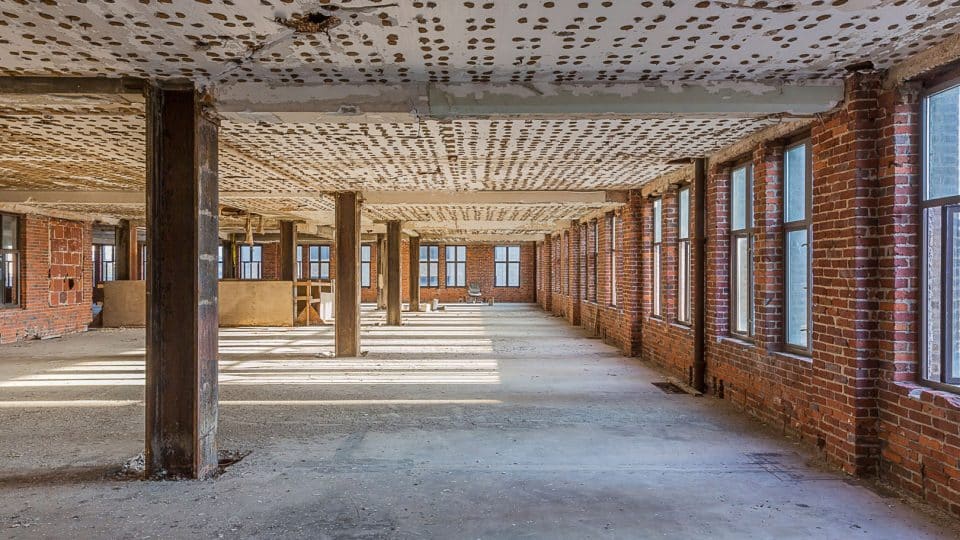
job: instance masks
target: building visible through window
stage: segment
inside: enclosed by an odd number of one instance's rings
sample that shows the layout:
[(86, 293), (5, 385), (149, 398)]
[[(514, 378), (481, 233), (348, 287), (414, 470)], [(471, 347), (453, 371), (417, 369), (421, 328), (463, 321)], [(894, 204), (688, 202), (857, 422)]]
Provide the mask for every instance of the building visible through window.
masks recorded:
[(784, 155), (784, 199), (783, 210), (785, 249), (785, 343), (789, 349), (804, 353), (810, 353), (811, 299), (811, 250), (810, 246), (812, 230), (811, 207), (811, 189), (812, 183), (810, 161), (809, 141), (788, 147)]
[(109, 281), (115, 281), (115, 246), (107, 244), (93, 244), (92, 248), (92, 252), (94, 276), (94, 285)]
[(14, 307), (19, 305), (20, 293), (19, 285), (20, 281), (19, 221), (17, 216), (8, 214), (0, 214), (0, 284), (2, 288), (0, 292), (0, 308)]

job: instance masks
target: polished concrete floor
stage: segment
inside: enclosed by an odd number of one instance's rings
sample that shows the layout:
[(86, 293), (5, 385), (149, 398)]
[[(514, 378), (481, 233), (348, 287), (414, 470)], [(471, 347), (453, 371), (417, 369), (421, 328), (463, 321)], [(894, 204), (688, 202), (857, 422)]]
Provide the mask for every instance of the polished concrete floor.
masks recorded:
[(0, 537), (7, 538), (710, 538), (958, 538), (956, 524), (816, 466), (803, 449), (736, 413), (724, 401), (663, 392), (650, 383), (663, 379), (657, 372), (529, 305), (455, 306), (441, 312), (408, 317), (403, 328), (382, 327), (380, 314), (366, 311), (363, 359), (330, 359), (331, 328), (222, 330), (220, 447), (251, 453), (214, 481), (149, 482), (127, 479), (117, 471), (143, 447), (143, 330), (102, 330), (56, 340), (0, 346)]

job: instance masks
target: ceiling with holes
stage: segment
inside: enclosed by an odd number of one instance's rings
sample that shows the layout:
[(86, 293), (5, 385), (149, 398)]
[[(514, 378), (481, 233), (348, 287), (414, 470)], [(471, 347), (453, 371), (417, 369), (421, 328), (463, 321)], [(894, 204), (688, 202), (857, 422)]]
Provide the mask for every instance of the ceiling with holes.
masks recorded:
[[(398, 0), (64, 0), (0, 0), (0, 76), (121, 76), (192, 79), (204, 86), (222, 88), (249, 83), (288, 85), (450, 83), (578, 84), (583, 83), (825, 83), (840, 80), (846, 66), (869, 60), (882, 69), (953, 36), (960, 17), (960, 1), (900, 0), (532, 0), (528, 1)], [(708, 155), (779, 121), (777, 117), (665, 116), (654, 118), (561, 116), (546, 119), (484, 118), (364, 122), (348, 120), (305, 123), (223, 120), (220, 138), (220, 188), (225, 191), (321, 192), (339, 190), (613, 190), (634, 188), (676, 168), (671, 158)], [(143, 190), (145, 184), (143, 100), (125, 98), (76, 100), (66, 96), (20, 96), (0, 104), (0, 190)], [(438, 223), (422, 229), (438, 234), (458, 222), (488, 222), (484, 231), (508, 231), (492, 224), (510, 221), (516, 233), (541, 230), (520, 222), (547, 223), (573, 219), (597, 208), (586, 205), (462, 205), (371, 206), (364, 210), (368, 221), (399, 219)], [(320, 224), (332, 222), (332, 201), (324, 195), (280, 198), (222, 198), (223, 205), (275, 219), (283, 216)], [(142, 216), (143, 205), (96, 205), (99, 214), (125, 218)], [(92, 205), (72, 204), (58, 208), (87, 213)]]
[(844, 66), (868, 58), (884, 67), (953, 34), (960, 10), (956, 2), (919, 0), (532, 0), (526, 1), (488, 0), (266, 0), (237, 2), (228, 0), (92, 0), (84, 2), (0, 0), (0, 74), (125, 75), (144, 77), (185, 77), (210, 81), (343, 82), (380, 83), (410, 81), (469, 82), (712, 80), (796, 80), (838, 77)]

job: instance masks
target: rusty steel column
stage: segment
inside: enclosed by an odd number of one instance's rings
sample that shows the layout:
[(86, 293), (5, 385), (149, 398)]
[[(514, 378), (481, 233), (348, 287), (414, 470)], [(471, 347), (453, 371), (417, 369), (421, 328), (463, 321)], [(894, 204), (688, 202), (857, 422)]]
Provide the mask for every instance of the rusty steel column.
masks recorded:
[(280, 221), (280, 281), (296, 281), (297, 277), (297, 263), (296, 259), (297, 243), (297, 226), (294, 221)]
[(410, 236), (408, 241), (409, 245), (409, 269), (408, 276), (409, 294), (410, 298), (409, 303), (409, 312), (418, 312), (420, 309), (420, 246), (420, 241), (419, 237)]
[(705, 325), (706, 321), (705, 304), (706, 279), (705, 270), (706, 246), (706, 172), (707, 164), (705, 158), (697, 158), (695, 162), (695, 173), (693, 185), (694, 208), (693, 249), (692, 281), (693, 289), (692, 301), (693, 307), (694, 354), (693, 363), (693, 387), (700, 392), (705, 391), (705, 374), (706, 370), (705, 347)]
[(194, 86), (161, 84), (147, 90), (147, 229), (151, 251), (147, 274), (145, 462), (147, 475), (154, 478), (167, 477), (207, 478), (216, 473), (218, 466), (216, 439), (218, 419), (218, 291), (217, 268), (218, 228), (218, 122), (206, 111)]
[(387, 284), (386, 288), (387, 304), (387, 325), (399, 326), (401, 322), (401, 221), (389, 221), (387, 225)]
[(335, 195), (335, 221), (336, 225), (335, 236), (336, 262), (335, 313), (335, 357), (357, 357), (360, 353), (360, 248), (360, 200), (357, 192), (342, 192)]
[(137, 270), (139, 266), (138, 255), (138, 246), (137, 227), (128, 220), (121, 220), (117, 227), (115, 236), (116, 280), (135, 280), (139, 278)]
[(376, 282), (377, 290), (377, 310), (385, 310), (387, 306), (386, 289), (387, 259), (387, 250), (386, 235), (381, 233), (376, 234), (377, 242), (377, 278)]

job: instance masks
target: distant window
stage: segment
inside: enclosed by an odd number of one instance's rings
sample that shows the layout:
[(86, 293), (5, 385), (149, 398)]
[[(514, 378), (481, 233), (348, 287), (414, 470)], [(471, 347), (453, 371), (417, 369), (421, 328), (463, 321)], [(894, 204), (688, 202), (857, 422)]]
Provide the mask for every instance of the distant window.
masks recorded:
[(954, 85), (926, 96), (923, 101), (924, 130), (922, 144), (923, 151), (922, 212), (923, 325), (923, 379), (929, 382), (960, 386), (960, 86)]
[(94, 283), (98, 284), (109, 281), (113, 281), (116, 279), (115, 274), (115, 246), (106, 244), (93, 244), (92, 251), (92, 255), (94, 263)]
[(590, 292), (590, 299), (595, 302), (597, 301), (598, 291), (598, 283), (599, 267), (598, 263), (599, 253), (599, 231), (598, 222), (595, 220), (590, 223), (591, 231), (592, 249), (590, 250), (591, 274), (592, 286)]
[(6, 214), (0, 214), (0, 284), (2, 284), (2, 291), (0, 291), (0, 309), (19, 306), (20, 296), (19, 282), (20, 274), (20, 265), (19, 236), (18, 232), (19, 220), (17, 216)]
[(730, 268), (731, 288), (731, 333), (750, 338), (754, 333), (753, 276), (752, 254), (754, 237), (753, 233), (752, 178), (752, 165), (747, 164), (733, 169), (731, 178), (730, 217), (731, 249)]
[(262, 246), (258, 245), (241, 245), (239, 250), (240, 268), (240, 279), (255, 280), (261, 279), (262, 271)]
[(296, 252), (296, 266), (297, 268), (296, 272), (298, 281), (303, 279), (303, 259), (304, 245), (297, 245)]
[(811, 289), (810, 284), (812, 220), (811, 215), (811, 197), (812, 173), (810, 165), (810, 142), (803, 142), (787, 148), (784, 157), (784, 199), (785, 277), (785, 343), (788, 348), (807, 354), (811, 352), (810, 328), (811, 324)]
[(652, 273), (652, 311), (654, 316), (659, 317), (662, 315), (662, 301), (661, 272), (662, 250), (662, 199), (656, 198), (653, 202), (653, 245), (652, 262), (653, 266)]
[(224, 275), (224, 252), (225, 250), (222, 244), (218, 246), (218, 279), (223, 279)]
[(361, 271), (361, 287), (368, 288), (371, 286), (371, 246), (367, 244), (363, 244), (360, 251), (361, 255), (360, 269)]
[(147, 263), (148, 259), (147, 254), (147, 246), (145, 242), (140, 242), (138, 247), (139, 251), (140, 264), (139, 273), (139, 280), (146, 280), (147, 270)]
[(520, 246), (495, 246), (494, 251), (495, 275), (495, 287), (520, 287)]
[(309, 276), (309, 280), (321, 280), (326, 281), (330, 279), (330, 245), (312, 245), (308, 246)]
[(446, 274), (445, 281), (446, 287), (466, 287), (466, 246), (445, 246), (445, 268)]
[(421, 287), (439, 287), (439, 246), (435, 245), (421, 245), (419, 254), (420, 274), (419, 278)]
[(691, 296), (690, 291), (691, 283), (690, 279), (691, 269), (690, 216), (690, 191), (687, 186), (678, 191), (678, 250), (677, 273), (677, 321), (684, 324), (691, 324)]

